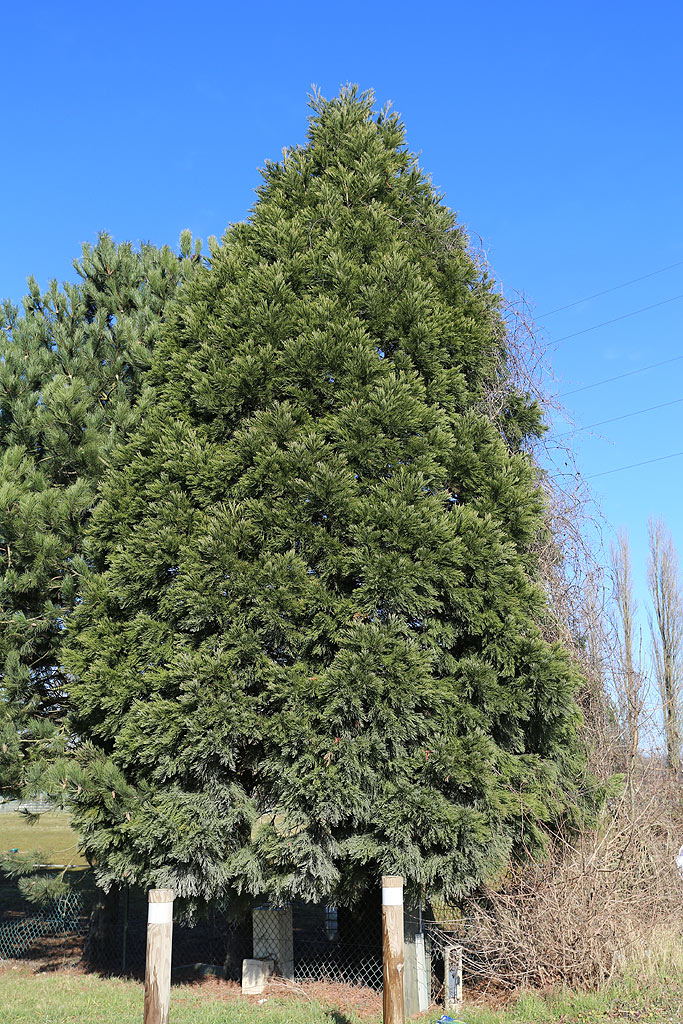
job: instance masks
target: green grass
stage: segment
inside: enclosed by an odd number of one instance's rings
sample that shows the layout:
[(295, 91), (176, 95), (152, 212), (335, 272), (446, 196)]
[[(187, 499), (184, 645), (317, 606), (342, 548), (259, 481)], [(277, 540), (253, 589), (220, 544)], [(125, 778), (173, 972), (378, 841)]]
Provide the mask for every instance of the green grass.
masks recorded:
[(630, 1024), (681, 1024), (683, 1008), (683, 959), (667, 942), (653, 957), (654, 950), (645, 952), (628, 965), (619, 980), (597, 992), (560, 991), (542, 997), (537, 991), (519, 995), (512, 1005), (503, 1011), (496, 1011), (481, 1007), (465, 1007), (457, 1017), (468, 1024), (608, 1024), (615, 1022)]
[[(143, 988), (140, 983), (118, 979), (108, 979), (67, 970), (34, 974), (26, 965), (0, 967), (0, 1024), (141, 1024)], [(669, 980), (649, 991), (636, 984), (631, 991), (628, 980), (609, 990), (596, 994), (561, 993), (547, 998), (534, 994), (523, 995), (505, 1011), (465, 1006), (457, 1017), (468, 1024), (624, 1024), (681, 1024), (681, 979), (674, 984)], [(322, 1005), (307, 998), (295, 999), (271, 995), (261, 1004), (241, 998), (233, 985), (209, 984), (173, 986), (171, 1001), (171, 1024), (361, 1024), (361, 1019), (353, 1010)], [(422, 1022), (436, 1020), (442, 1011), (434, 1007), (428, 1014), (421, 1015)], [(380, 1024), (378, 1016), (364, 1014), (362, 1024)]]
[[(26, 967), (0, 969), (0, 1024), (141, 1024), (143, 1002), (142, 984), (119, 979), (103, 979), (95, 975), (85, 975), (68, 971), (32, 975)], [(173, 986), (171, 1003), (171, 1024), (298, 1024), (357, 1024), (359, 1018), (351, 1013), (323, 1007), (314, 1002), (269, 996), (264, 1004), (255, 1004), (235, 996), (227, 985), (224, 997), (215, 986)], [(377, 1018), (366, 1019), (364, 1024), (377, 1024)]]
[[(91, 892), (93, 885), (92, 877), (82, 869), (88, 864), (78, 851), (75, 835), (70, 826), (69, 816), (63, 812), (47, 812), (40, 815), (33, 825), (25, 815), (18, 812), (0, 814), (0, 856), (15, 848), (22, 854), (40, 851), (40, 863), (58, 865), (73, 864), (75, 869), (66, 873), (67, 880), (78, 886), (81, 891)], [(17, 879), (0, 873), (0, 907), (18, 907), (23, 901), (19, 892)], [(61, 873), (55, 868), (52, 873)]]
[(631, 998), (626, 990), (620, 987), (597, 993), (560, 993), (544, 998), (535, 993), (520, 996), (511, 1007), (504, 1011), (496, 1011), (483, 1008), (464, 1008), (457, 1017), (468, 1024), (618, 1024), (681, 1024), (681, 1004), (678, 998), (661, 997), (655, 993), (643, 993), (636, 999)]
[(34, 825), (20, 812), (0, 814), (0, 854), (16, 847), (21, 854), (39, 850), (45, 859), (44, 863), (85, 865), (86, 861), (78, 851), (76, 837), (70, 826), (69, 816), (63, 812), (47, 812), (40, 815)]

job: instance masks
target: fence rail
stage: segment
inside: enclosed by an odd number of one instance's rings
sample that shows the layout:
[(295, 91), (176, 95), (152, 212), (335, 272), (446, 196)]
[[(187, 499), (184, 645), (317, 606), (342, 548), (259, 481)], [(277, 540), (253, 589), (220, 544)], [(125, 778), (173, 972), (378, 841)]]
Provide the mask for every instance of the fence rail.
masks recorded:
[(25, 812), (29, 814), (40, 814), (50, 810), (54, 807), (46, 796), (25, 801), (13, 800), (6, 800), (0, 796), (0, 815), (21, 812)]

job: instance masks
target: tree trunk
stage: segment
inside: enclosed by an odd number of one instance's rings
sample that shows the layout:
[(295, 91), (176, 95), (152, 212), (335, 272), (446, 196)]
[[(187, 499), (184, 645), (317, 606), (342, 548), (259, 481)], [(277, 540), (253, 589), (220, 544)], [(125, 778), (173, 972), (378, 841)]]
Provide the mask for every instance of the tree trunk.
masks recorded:
[(90, 925), (84, 954), (84, 958), (93, 966), (104, 971), (117, 971), (121, 965), (121, 943), (118, 936), (119, 908), (121, 891), (113, 886), (107, 894), (101, 890), (90, 917)]

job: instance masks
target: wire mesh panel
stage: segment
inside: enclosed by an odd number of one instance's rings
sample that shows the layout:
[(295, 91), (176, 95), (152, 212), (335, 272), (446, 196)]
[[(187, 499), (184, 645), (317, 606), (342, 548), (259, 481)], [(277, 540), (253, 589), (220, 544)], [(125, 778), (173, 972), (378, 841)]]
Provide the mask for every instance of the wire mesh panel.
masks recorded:
[(301, 981), (332, 981), (380, 989), (382, 984), (381, 916), (378, 906), (374, 920), (365, 907), (345, 908), (320, 904), (303, 904), (294, 907), (294, 978)]
[[(147, 923), (147, 895), (144, 891), (130, 888), (105, 894), (95, 888), (89, 879), (78, 882), (82, 887), (41, 907), (26, 900), (13, 880), (6, 880), (0, 887), (0, 959), (30, 959), (46, 961), (81, 960), (99, 970), (142, 977), (144, 973)], [(251, 921), (231, 924), (224, 913), (215, 911), (192, 926), (175, 923), (172, 968), (175, 973), (199, 965), (208, 966), (234, 980), (240, 980), (242, 959), (251, 956)]]
[[(271, 960), (277, 976), (299, 982), (332, 982), (381, 990), (382, 982), (381, 914), (379, 902), (369, 898), (365, 904), (349, 908), (321, 904), (298, 904), (277, 908), (258, 904), (238, 922), (232, 921), (225, 912), (215, 910), (191, 926), (176, 922), (174, 926), (172, 970), (176, 978), (186, 972), (210, 970), (236, 982), (241, 979), (243, 960), (253, 958)], [(95, 888), (92, 878), (86, 871), (78, 879), (79, 888), (44, 906), (31, 905), (20, 893), (15, 882), (7, 879), (0, 890), (0, 959), (81, 960), (99, 970), (142, 977), (144, 972), (147, 922), (147, 896), (144, 891), (132, 888), (106, 894)]]
[(84, 940), (88, 931), (88, 915), (84, 911), (79, 894), (69, 893), (61, 899), (52, 901), (44, 907), (36, 907), (24, 902), (5, 908), (0, 919), (0, 960), (45, 958), (49, 959), (80, 958)]
[[(221, 910), (213, 910), (193, 924), (174, 922), (172, 952), (172, 977), (177, 978), (185, 975), (192, 976), (193, 972), (222, 974), (231, 980), (240, 980), (242, 960), (252, 956), (252, 938), (251, 919), (233, 923)], [(139, 977), (144, 976), (147, 933), (148, 894), (143, 890), (131, 887), (118, 895), (107, 921), (100, 955), (89, 943), (84, 952), (84, 958), (104, 969)]]
[(431, 1000), (454, 1009), (463, 999), (463, 971), (473, 964), (469, 922), (465, 917), (449, 921), (424, 920), (423, 926), (429, 941), (431, 952)]

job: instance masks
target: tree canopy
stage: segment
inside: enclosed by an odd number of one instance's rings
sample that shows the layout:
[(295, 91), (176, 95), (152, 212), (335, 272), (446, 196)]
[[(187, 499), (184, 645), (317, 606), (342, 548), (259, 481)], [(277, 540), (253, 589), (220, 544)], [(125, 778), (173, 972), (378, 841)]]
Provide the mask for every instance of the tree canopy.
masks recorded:
[[(266, 166), (249, 220), (230, 227), (173, 305), (147, 377), (154, 396), (132, 434), (113, 456), (88, 533), (93, 569), (70, 625), (67, 649), (73, 730), (82, 739), (68, 777), (78, 826), (103, 884), (170, 885), (188, 904), (249, 893), (281, 900), (297, 897), (354, 900), (384, 871), (404, 874), (414, 892), (455, 899), (495, 873), (520, 846), (534, 847), (546, 821), (572, 807), (579, 764), (574, 670), (562, 648), (544, 641), (538, 623), (545, 610), (534, 553), (544, 522), (543, 495), (528, 444), (544, 430), (539, 409), (515, 384), (506, 362), (506, 334), (492, 282), (469, 248), (466, 234), (407, 148), (404, 127), (395, 113), (373, 110), (373, 96), (348, 89), (331, 101), (314, 96), (306, 143)], [(504, 396), (493, 416), (491, 393)]]
[(167, 247), (116, 245), (109, 236), (102, 234), (94, 247), (84, 245), (82, 259), (74, 264), (80, 283), (60, 286), (53, 280), (44, 294), (32, 278), (22, 311), (6, 301), (0, 317), (0, 784), (6, 795), (21, 786), (26, 763), (64, 748), (69, 733), (62, 727), (69, 689), (60, 654), (65, 625), (77, 599), (80, 578), (87, 567), (82, 550), (85, 527), (96, 499), (98, 485), (116, 445), (135, 424), (142, 386), (168, 303), (192, 267), (189, 232), (180, 258)]

